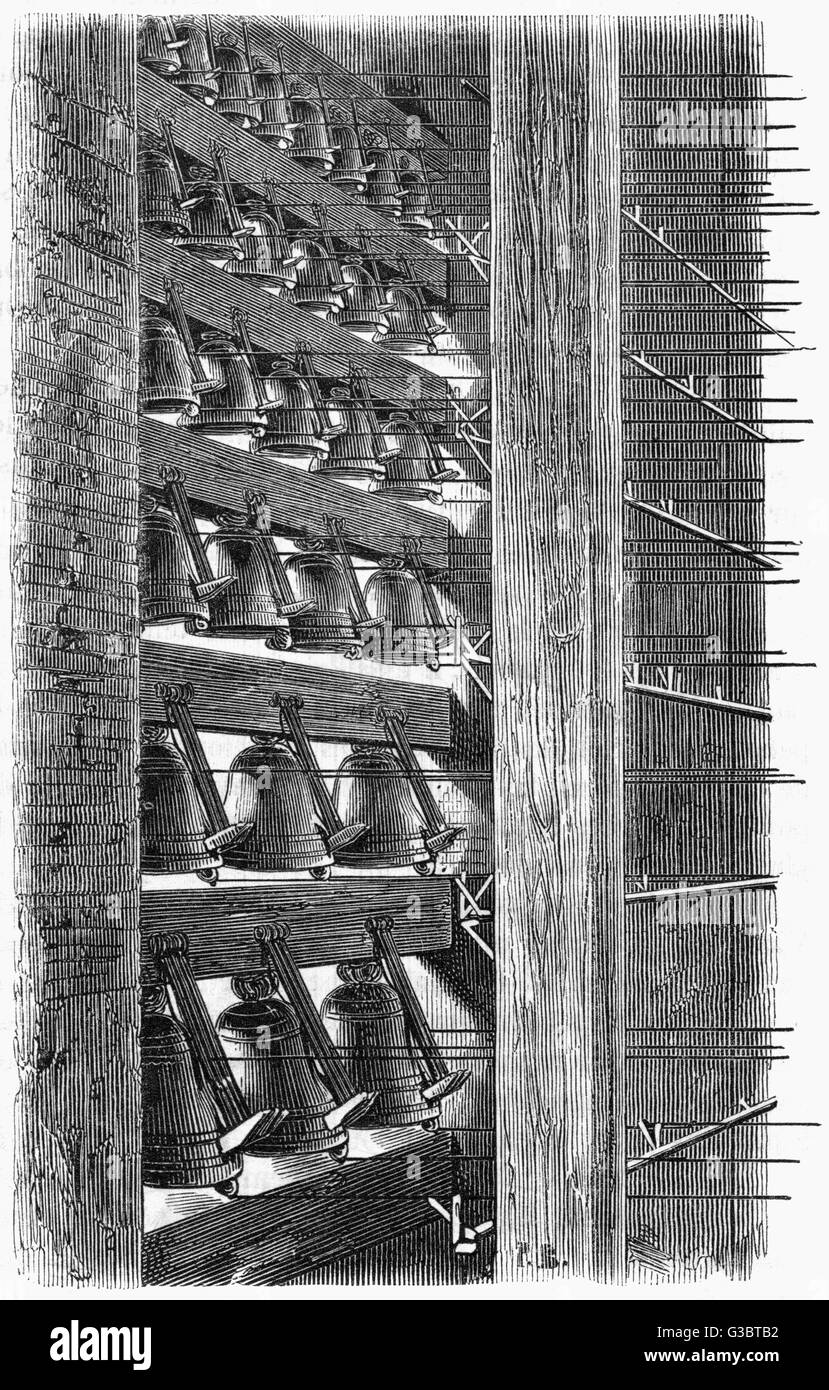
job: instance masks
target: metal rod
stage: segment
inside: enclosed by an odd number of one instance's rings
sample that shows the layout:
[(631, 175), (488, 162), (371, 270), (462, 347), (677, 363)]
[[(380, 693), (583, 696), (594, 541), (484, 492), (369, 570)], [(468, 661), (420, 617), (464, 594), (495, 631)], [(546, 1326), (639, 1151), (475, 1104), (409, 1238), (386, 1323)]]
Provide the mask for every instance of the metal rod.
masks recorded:
[(777, 879), (773, 877), (759, 877), (754, 879), (736, 880), (642, 891), (625, 894), (625, 903), (630, 904), (649, 901), (679, 900), (684, 898), (702, 896), (712, 896), (717, 894), (776, 888)]
[(187, 760), (214, 834), (230, 828), (229, 820), (205, 756), (203, 748), (190, 711), (190, 704), (193, 694), (193, 687), (187, 683), (181, 684), (156, 683), (155, 694), (163, 700), (166, 715), (170, 724), (179, 734)]
[(310, 740), (305, 729), (300, 712), (304, 704), (300, 697), (281, 697), (277, 692), (270, 697), (270, 705), (279, 710), (284, 733), (293, 746), (312, 787), (320, 817), (329, 840), (341, 835), (345, 828), (337, 810), (332, 794), (321, 772)]
[(164, 118), (159, 110), (157, 114), (157, 122), (164, 140), (165, 146), (173, 167), (179, 186), (182, 201), (186, 199), (186, 186), (179, 159), (178, 152), (172, 137), (172, 131), (174, 123), (171, 119)]
[[(178, 522), (187, 543), (200, 583), (215, 585), (215, 580), (201, 538), (198, 532), (184, 484), (186, 475), (180, 470), (170, 465), (162, 465), (158, 471), (164, 484), (165, 497)], [(229, 581), (233, 582), (234, 576), (228, 576)]]
[(625, 692), (668, 700), (693, 706), (717, 709), (725, 712), (768, 721), (772, 718), (771, 710), (765, 707), (753, 706), (709, 696), (697, 695), (687, 692), (627, 680), (624, 684)]
[(626, 1161), (626, 1171), (630, 1173), (637, 1171), (651, 1163), (734, 1127), (746, 1120), (755, 1118), (774, 1109), (777, 1104), (776, 1098), (770, 1098), (751, 1106), (746, 1105), (739, 1111), (703, 1128), (654, 1148), (646, 1154)]
[(185, 933), (175, 932), (153, 937), (151, 945), (159, 974), (172, 991), (178, 1013), (192, 1043), (202, 1077), (210, 1092), (226, 1128), (230, 1129), (250, 1118), (250, 1113), (220, 1043), (193, 973), (189, 953), (189, 940)]
[(289, 1001), (297, 1013), (312, 1049), (321, 1067), (330, 1091), (339, 1105), (349, 1101), (355, 1094), (355, 1088), (320, 1018), (304, 979), (293, 959), (288, 944), (289, 929), (280, 923), (255, 928), (255, 936), (261, 947), (265, 963), (273, 971)]
[(448, 1077), (449, 1070), (403, 964), (393, 936), (393, 920), (387, 917), (369, 917), (366, 922), (366, 928), (373, 940), (377, 956), (392, 986), (401, 999), (410, 1029), (422, 1054), (430, 1081), (434, 1083)]
[(422, 542), (419, 537), (404, 537), (403, 542), (403, 551), (409, 568), (417, 580), (421, 594), (432, 624), (435, 628), (443, 630), (447, 626), (441, 614), (431, 585), (427, 577), (421, 554)]
[(214, 141), (211, 146), (215, 170), (219, 181), (221, 194), (225, 204), (230, 232), (234, 235), (242, 233), (245, 229), (244, 221), (236, 204), (227, 168), (224, 149)]
[[(644, 358), (633, 353), (629, 350), (622, 348), (622, 355), (653, 377), (659, 379), (735, 427), (744, 431), (757, 441), (767, 443), (773, 442), (761, 432), (732, 416), (706, 398), (676, 379), (667, 375)], [(670, 351), (666, 355), (675, 355)]]
[(189, 323), (184, 310), (177, 284), (169, 277), (165, 277), (164, 282), (167, 306), (186, 353), (195, 377), (200, 384), (207, 384), (210, 380), (194, 347)]
[(408, 775), (424, 818), (431, 833), (440, 834), (447, 830), (447, 825), (440, 813), (431, 790), (416, 757), (404, 728), (405, 718), (404, 711), (383, 706), (379, 711), (390, 743), (394, 746)]
[(324, 520), (335, 549), (342, 573), (352, 600), (353, 616), (360, 627), (372, 627), (377, 625), (371, 616), (353, 566), (351, 555), (345, 543), (344, 532), (344, 523), (341, 518), (326, 516)]

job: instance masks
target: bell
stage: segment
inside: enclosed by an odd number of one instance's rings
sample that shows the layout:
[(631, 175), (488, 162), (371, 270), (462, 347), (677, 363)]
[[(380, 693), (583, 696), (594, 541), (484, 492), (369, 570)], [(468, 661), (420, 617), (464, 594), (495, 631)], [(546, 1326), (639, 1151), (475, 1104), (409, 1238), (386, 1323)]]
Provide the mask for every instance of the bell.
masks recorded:
[(420, 234), (433, 234), (434, 224), (429, 214), (431, 204), (429, 187), (422, 174), (412, 169), (410, 162), (404, 157), (400, 162), (402, 194), (402, 211), (399, 227)]
[(260, 122), (256, 129), (257, 138), (273, 142), (279, 150), (289, 150), (294, 144), (297, 122), (294, 121), (284, 72), (281, 67), (277, 71), (268, 64), (259, 62), (254, 67), (254, 84)]
[(142, 304), (140, 320), (139, 386), (139, 404), (143, 410), (159, 412), (173, 412), (195, 417), (199, 408), (199, 396), (192, 363), (180, 335), (173, 323), (163, 316), (155, 304)]
[(212, 391), (208, 403), (202, 403), (197, 417), (187, 422), (190, 428), (219, 433), (236, 433), (261, 434), (264, 430), (268, 415), (261, 385), (247, 352), (243, 351), (233, 337), (216, 330), (203, 335), (197, 351), (207, 377), (221, 380), (221, 387)]
[(166, 741), (166, 729), (157, 725), (145, 725), (142, 729), (142, 741), (139, 772), (141, 819), (141, 870), (148, 873), (183, 874), (194, 872), (213, 878), (222, 861), (218, 850), (238, 836), (238, 826), (214, 832), (191, 769), (175, 745)]
[(305, 168), (321, 177), (329, 175), (334, 166), (336, 153), (331, 133), (326, 121), (322, 102), (311, 96), (309, 89), (302, 84), (294, 83), (291, 89), (291, 107), (295, 127), (294, 142), (290, 151), (293, 158)]
[(332, 140), (336, 150), (335, 162), (330, 175), (330, 182), (352, 196), (361, 196), (366, 192), (369, 174), (375, 166), (367, 159), (362, 143), (356, 118), (350, 122), (345, 111), (335, 107), (330, 110)]
[(355, 745), (352, 753), (341, 764), (334, 786), (334, 799), (340, 817), (348, 822), (357, 821), (368, 825), (368, 832), (355, 846), (342, 849), (337, 860), (350, 867), (369, 869), (411, 866), (423, 876), (432, 875), (435, 867), (434, 857), (425, 840), (426, 827), (403, 767), (391, 750), (371, 744)]
[(381, 287), (369, 270), (362, 266), (357, 258), (349, 258), (342, 265), (342, 279), (345, 286), (342, 296), (343, 307), (338, 318), (338, 324), (352, 331), (365, 334), (375, 343), (386, 337), (389, 330), (389, 317), (393, 302), (392, 295), (385, 287)]
[(292, 243), (291, 254), (296, 266), (296, 278), (293, 288), (293, 300), (297, 305), (326, 320), (339, 313), (344, 303), (342, 296), (348, 286), (338, 263), (320, 241), (306, 235)]
[(259, 200), (251, 200), (244, 207), (244, 218), (246, 234), (241, 244), (242, 257), (229, 263), (227, 269), (229, 273), (242, 278), (254, 280), (284, 292), (296, 284), (296, 260), (287, 242), (284, 231), (266, 202)]
[(277, 364), (274, 376), (271, 380), (278, 385), (282, 398), (282, 407), (270, 420), (264, 433), (253, 441), (253, 452), (270, 451), (282, 459), (310, 468), (328, 455), (329, 447), (326, 437), (326, 424), (311, 384), (283, 364)]
[(372, 408), (358, 399), (351, 398), (348, 408), (348, 431), (333, 440), (329, 452), (310, 464), (310, 471), (343, 478), (381, 478), (387, 459), (394, 456), (394, 446), (383, 434), (378, 425)]
[(420, 582), (401, 558), (387, 557), (381, 560), (380, 566), (369, 578), (365, 588), (366, 605), (372, 615), (383, 623), (364, 651), (366, 658), (398, 665), (425, 665), (434, 671), (440, 668), (439, 654), (446, 631), (444, 624), (436, 625), (427, 608)]
[(223, 1011), (217, 1022), (217, 1032), (240, 1090), (250, 1110), (282, 1113), (281, 1122), (246, 1146), (247, 1153), (264, 1156), (330, 1152), (335, 1157), (346, 1157), (348, 1138), (346, 1130), (336, 1120), (337, 1107), (311, 1056), (294, 1008), (274, 996), (274, 982), (266, 972), (255, 976), (231, 978), (231, 986), (239, 1001)]
[(247, 522), (226, 520), (207, 539), (205, 548), (209, 564), (217, 577), (235, 575), (235, 583), (217, 596), (212, 604), (209, 631), (211, 636), (217, 637), (262, 639), (282, 650), (288, 641), (279, 634), (284, 631), (286, 614), (301, 610), (305, 605), (295, 600), (286, 580), (281, 593), (275, 584), (274, 564), (265, 547), (272, 542)]
[(199, 578), (179, 523), (172, 510), (154, 499), (148, 499), (152, 509), (142, 520), (139, 530), (138, 564), (139, 612), (142, 625), (189, 623), (193, 631), (206, 631), (210, 613), (206, 595), (201, 597)]
[(403, 189), (401, 185), (398, 170), (398, 158), (391, 142), (390, 131), (387, 127), (386, 147), (382, 143), (382, 136), (372, 132), (367, 139), (367, 156), (371, 161), (373, 166), (367, 177), (366, 202), (371, 208), (399, 220), (401, 214)]
[(162, 985), (152, 985), (142, 989), (142, 1021), (140, 1033), (142, 1089), (142, 1182), (151, 1187), (215, 1187), (224, 1195), (235, 1195), (242, 1164), (239, 1152), (223, 1150), (216, 1108), (211, 1096), (197, 1082), (193, 1051), (185, 1029), (177, 1020), (164, 1013), (166, 993)]
[(253, 72), (247, 55), (226, 40), (215, 47), (215, 55), (218, 80), (218, 94), (214, 109), (216, 113), (246, 130), (258, 126), (261, 116), (260, 107), (253, 83)]
[(173, 238), (172, 245), (209, 258), (226, 262), (231, 259), (241, 259), (245, 253), (234, 229), (234, 220), (225, 191), (216, 179), (206, 177), (192, 184), (188, 203), (191, 208), (189, 230)]
[(350, 657), (360, 656), (363, 639), (352, 612), (348, 584), (338, 557), (325, 548), (325, 543), (308, 542), (308, 549), (290, 556), (284, 565), (297, 596), (313, 605), (315, 611), (288, 618), (292, 650), (298, 651), (340, 653)]
[(253, 821), (253, 828), (243, 841), (225, 853), (225, 862), (237, 868), (261, 872), (295, 872), (308, 870), (315, 879), (327, 878), (334, 860), (324, 840), (310, 781), (296, 756), (284, 741), (274, 736), (257, 735), (253, 746), (244, 750), (234, 758), (229, 771), (225, 810), (230, 821)]
[(440, 483), (458, 477), (456, 470), (446, 467), (430, 434), (406, 412), (393, 412), (385, 432), (388, 439), (399, 447), (399, 452), (389, 459), (383, 477), (371, 483), (370, 492), (382, 492), (403, 498), (428, 500), (439, 503), (442, 499)]
[(328, 995), (322, 1006), (322, 1017), (342, 1058), (353, 1084), (358, 1090), (377, 1093), (369, 1111), (352, 1123), (358, 1128), (422, 1124), (432, 1127), (440, 1116), (440, 1101), (424, 1096), (427, 1079), (411, 1035), (401, 999), (396, 990), (383, 980), (380, 965), (374, 961), (344, 963), (338, 966), (338, 974), (343, 983)]
[(174, 162), (166, 152), (153, 146), (145, 146), (138, 151), (139, 226), (163, 239), (189, 236), (191, 228), (189, 210), (196, 205), (193, 200), (185, 197)]
[(444, 330), (421, 300), (413, 288), (394, 284), (394, 299), (388, 315), (388, 331), (383, 342), (385, 346), (401, 353), (420, 355), (426, 353), (433, 354), (437, 352), (434, 341)]
[(143, 17), (140, 23), (138, 41), (138, 61), (161, 76), (169, 76), (178, 72), (181, 67), (180, 49), (185, 45), (187, 39), (177, 38), (175, 27), (171, 19), (163, 18)]
[(180, 26), (179, 34), (183, 42), (180, 54), (181, 69), (173, 75), (173, 84), (194, 98), (213, 105), (219, 94), (216, 66), (208, 41), (207, 28), (194, 24)]

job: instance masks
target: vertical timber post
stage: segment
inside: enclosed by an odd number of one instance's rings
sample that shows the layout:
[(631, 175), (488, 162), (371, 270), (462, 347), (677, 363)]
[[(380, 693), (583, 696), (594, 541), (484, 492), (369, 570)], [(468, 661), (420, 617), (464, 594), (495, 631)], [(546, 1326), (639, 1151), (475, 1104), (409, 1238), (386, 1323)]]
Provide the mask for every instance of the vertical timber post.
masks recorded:
[(614, 19), (565, 17), (497, 17), (492, 34), (493, 210), (493, 386), (496, 442), (493, 519), (496, 709), (494, 764), (496, 802), (498, 1053), (497, 1179), (500, 1280), (544, 1279), (555, 1276), (621, 1280), (625, 1270), (623, 1071), (622, 509), (619, 337), (619, 96), (617, 31)]
[(17, 900), (16, 1047), (20, 1079), (15, 1112), (15, 1238), (21, 1274), (40, 1283), (88, 1288), (129, 1286), (139, 1279), (141, 1218), (138, 942), (138, 606), (137, 583), (138, 445), (137, 433), (138, 296), (134, 21), (117, 16), (28, 14), (20, 18), (15, 41), (12, 130), (13, 228), (12, 292), (16, 453), (12, 500), (14, 693), (15, 889)]

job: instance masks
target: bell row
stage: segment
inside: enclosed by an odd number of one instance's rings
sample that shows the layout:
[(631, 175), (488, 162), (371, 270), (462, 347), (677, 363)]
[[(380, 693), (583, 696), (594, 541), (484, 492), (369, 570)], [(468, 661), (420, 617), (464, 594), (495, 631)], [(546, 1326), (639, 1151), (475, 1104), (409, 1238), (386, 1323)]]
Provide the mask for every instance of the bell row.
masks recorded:
[(414, 402), (406, 409), (392, 409), (382, 423), (363, 369), (351, 366), (347, 381), (325, 389), (306, 344), (300, 343), (293, 358), (276, 359), (265, 376), (260, 370), (259, 359), (251, 344), (244, 315), (233, 311), (235, 334), (212, 329), (195, 344), (175, 287), (168, 287), (168, 314), (152, 303), (142, 307), (139, 394), (140, 407), (149, 413), (179, 415), (189, 428), (211, 434), (248, 437), (251, 452), (265, 452), (309, 471), (346, 480), (367, 479), (372, 491), (441, 503), (441, 484), (459, 476), (442, 455), (426, 409)]
[(287, 79), (283, 66), (252, 60), (245, 27), (244, 51), (226, 38), (214, 45), (208, 16), (204, 25), (190, 24), (177, 28), (170, 19), (144, 19), (138, 61), (192, 97), (212, 107), (217, 114), (288, 154), (298, 165), (415, 233), (434, 235), (432, 199), (427, 168), (414, 140), (409, 153), (394, 147), (388, 122), (384, 133), (361, 122), (356, 104), (328, 103), (321, 75), (314, 78), (316, 92), (304, 81)]
[(170, 242), (173, 246), (204, 257), (238, 279), (255, 283), (328, 321), (335, 319), (341, 324), (404, 352), (434, 352), (434, 339), (444, 328), (424, 305), (421, 288), (406, 257), (399, 257), (395, 279), (385, 284), (365, 230), (359, 233), (360, 248), (341, 253), (334, 245), (323, 206), (315, 206), (317, 225), (286, 228), (283, 210), (270, 183), (261, 194), (233, 188), (222, 151), (214, 150), (212, 167), (197, 164), (186, 176), (166, 123), (167, 149), (144, 140), (139, 153), (139, 222), (142, 229)]
[(221, 865), (261, 873), (309, 873), (314, 880), (329, 878), (333, 863), (356, 869), (411, 868), (423, 877), (434, 874), (439, 853), (447, 851), (466, 830), (447, 824), (409, 740), (403, 711), (378, 706), (374, 714), (387, 742), (355, 745), (338, 770), (332, 791), (319, 765), (301, 716), (302, 700), (272, 695), (270, 704), (280, 711), (280, 733), (256, 735), (252, 744), (237, 755), (230, 766), (225, 797), (221, 798), (190, 711), (193, 689), (188, 685), (158, 684), (157, 693), (163, 701), (167, 723), (144, 725), (139, 768), (142, 872), (180, 875), (192, 873), (214, 885)]
[(283, 561), (270, 529), (267, 503), (261, 494), (247, 493), (248, 519), (226, 518), (205, 538), (198, 533), (180, 470), (163, 468), (164, 500), (145, 492), (137, 555), (141, 625), (184, 624), (188, 633), (228, 639), (262, 640), (270, 650), (339, 654), (397, 665), (425, 665), (436, 671), (452, 637), (426, 573), (417, 538), (402, 538), (402, 554), (385, 557), (362, 589), (339, 519), (327, 517), (327, 534), (297, 540), (297, 551)]
[(187, 936), (178, 932), (155, 938), (153, 948), (161, 983), (144, 988), (141, 1032), (143, 1125), (142, 1179), (148, 1187), (215, 1187), (226, 1196), (236, 1195), (244, 1154), (267, 1158), (296, 1154), (327, 1154), (340, 1161), (347, 1157), (348, 1129), (395, 1127), (416, 1124), (432, 1129), (439, 1124), (442, 1100), (463, 1086), (469, 1072), (448, 1069), (396, 948), (391, 919), (369, 919), (366, 925), (373, 951), (365, 960), (339, 966), (340, 984), (325, 1000), (320, 1014), (290, 952), (287, 927), (271, 925), (255, 930), (264, 961), (262, 972), (232, 979), (236, 1002), (223, 1011), (214, 1027), (192, 972)]

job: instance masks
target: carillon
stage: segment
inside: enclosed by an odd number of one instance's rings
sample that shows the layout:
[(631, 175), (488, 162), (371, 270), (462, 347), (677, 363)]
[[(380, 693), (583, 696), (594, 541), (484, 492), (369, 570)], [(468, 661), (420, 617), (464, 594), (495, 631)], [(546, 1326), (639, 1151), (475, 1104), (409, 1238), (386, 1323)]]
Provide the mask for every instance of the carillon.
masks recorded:
[(435, 1129), (441, 1116), (441, 1100), (459, 1089), (468, 1078), (468, 1070), (448, 1070), (397, 952), (390, 919), (369, 919), (365, 925), (374, 943), (375, 959), (338, 965), (338, 973), (342, 982), (324, 1001), (321, 1014), (355, 1087), (376, 1094), (372, 1107), (360, 1118), (351, 1122), (357, 1127), (421, 1125)]
[(160, 307), (154, 303), (142, 302), (140, 317), (140, 349), (138, 395), (141, 408), (150, 412), (173, 413), (196, 416), (200, 403), (200, 390), (213, 389), (204, 382), (198, 366), (176, 327), (161, 311)]
[(173, 84), (192, 97), (213, 106), (219, 95), (218, 71), (210, 33), (207, 23), (203, 26), (193, 23), (180, 26), (179, 34), (183, 42), (180, 55), (181, 67), (172, 77)]
[(381, 285), (376, 277), (363, 263), (360, 256), (349, 256), (344, 259), (341, 269), (343, 283), (342, 306), (338, 320), (340, 326), (365, 336), (372, 342), (381, 342), (389, 331), (389, 319), (394, 300), (393, 288)]
[(191, 234), (190, 210), (198, 205), (198, 200), (187, 197), (178, 163), (169, 153), (154, 143), (145, 142), (138, 150), (138, 166), (139, 221), (141, 228), (164, 239), (185, 238)]
[(383, 476), (370, 484), (370, 490), (403, 498), (429, 500), (439, 505), (442, 501), (441, 483), (458, 477), (458, 470), (448, 467), (440, 454), (432, 435), (431, 425), (421, 411), (394, 411), (390, 417), (385, 431), (390, 444), (396, 447), (385, 468)]
[(249, 352), (231, 334), (213, 330), (202, 335), (196, 351), (207, 376), (220, 382), (207, 402), (202, 402), (198, 415), (186, 422), (190, 428), (222, 434), (260, 435), (264, 433), (270, 412), (278, 408), (280, 402), (268, 399), (267, 392)]
[(236, 755), (230, 767), (225, 805), (228, 819), (243, 818), (252, 822), (252, 832), (235, 849), (226, 852), (225, 861), (237, 868), (259, 872), (309, 872), (313, 879), (329, 878), (334, 857), (325, 839), (314, 796), (314, 788), (300, 761), (282, 737), (262, 734), (254, 736), (253, 745)]
[(210, 619), (210, 604), (236, 581), (234, 575), (214, 576), (195, 523), (184, 487), (184, 475), (177, 469), (164, 466), (159, 471), (164, 487), (164, 503), (150, 494), (144, 494), (145, 513), (139, 536), (139, 573), (140, 617), (142, 624), (184, 623), (190, 633), (207, 631)]
[(179, 72), (182, 66), (180, 51), (186, 44), (186, 38), (178, 37), (173, 23), (170, 19), (145, 16), (141, 18), (138, 34), (138, 62), (163, 77), (173, 76)]
[(340, 766), (334, 788), (334, 799), (342, 819), (364, 821), (369, 829), (358, 844), (341, 855), (342, 862), (352, 867), (366, 869), (410, 866), (423, 877), (435, 874), (437, 855), (451, 846), (465, 831), (463, 827), (449, 827), (441, 814), (404, 729), (405, 715), (402, 711), (378, 708), (375, 717), (383, 724), (389, 747), (358, 743)]
[(162, 984), (153, 984), (142, 988), (142, 1018), (140, 1034), (141, 1064), (142, 1136), (141, 1174), (144, 1185), (165, 1188), (216, 1188), (223, 1196), (236, 1196), (239, 1177), (243, 1167), (236, 1132), (222, 1135), (216, 1105), (206, 1086), (198, 1081), (192, 1045), (182, 1024), (167, 1013), (167, 991)]

